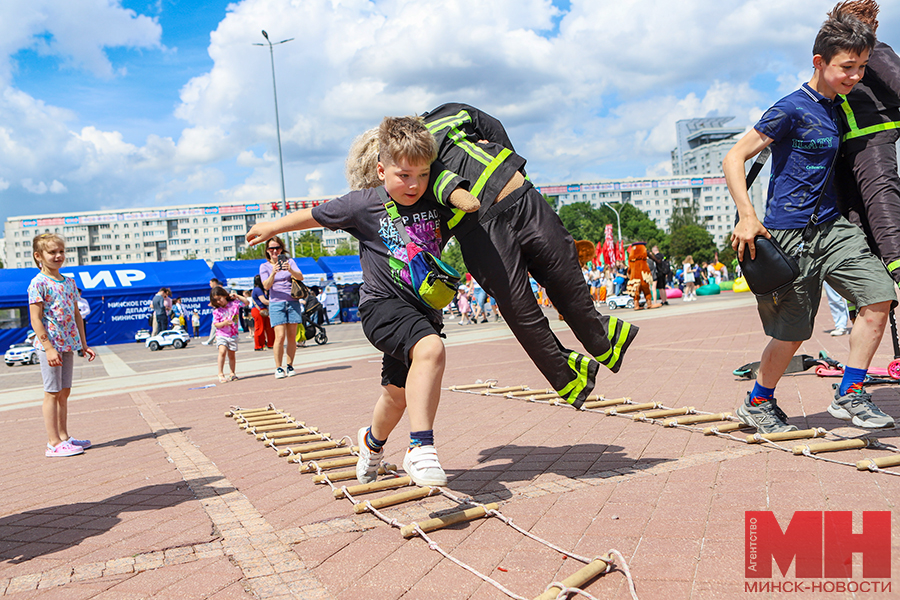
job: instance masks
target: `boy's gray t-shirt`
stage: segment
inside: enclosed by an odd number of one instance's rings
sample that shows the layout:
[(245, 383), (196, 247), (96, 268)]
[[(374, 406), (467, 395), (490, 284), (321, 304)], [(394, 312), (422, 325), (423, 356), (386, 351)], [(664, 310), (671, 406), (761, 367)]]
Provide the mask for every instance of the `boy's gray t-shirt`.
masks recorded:
[[(360, 288), (360, 306), (370, 300), (390, 298), (401, 298), (425, 312), (436, 322), (440, 322), (440, 312), (425, 305), (414, 295), (407, 265), (407, 251), (374, 188), (350, 192), (346, 195), (329, 201), (312, 209), (312, 216), (321, 225), (331, 230), (342, 229), (360, 241), (360, 258), (364, 282)], [(439, 207), (429, 191), (418, 202), (411, 206), (397, 205), (398, 212), (403, 217), (406, 230), (413, 242), (438, 257), (445, 237), (442, 233)]]

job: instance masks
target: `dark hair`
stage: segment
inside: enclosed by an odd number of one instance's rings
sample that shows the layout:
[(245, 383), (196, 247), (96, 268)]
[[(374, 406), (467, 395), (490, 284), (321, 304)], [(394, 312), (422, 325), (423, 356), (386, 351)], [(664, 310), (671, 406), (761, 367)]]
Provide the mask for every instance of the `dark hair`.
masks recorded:
[(258, 273), (257, 275), (254, 276), (254, 287), (257, 288), (263, 288), (263, 285), (261, 277)]
[(226, 289), (220, 286), (217, 286), (211, 289), (210, 296), (210, 302), (214, 303), (216, 297), (221, 297), (230, 298), (230, 295)]
[(880, 10), (878, 4), (873, 0), (846, 0), (848, 1), (839, 2), (827, 16), (832, 17), (838, 13), (847, 13), (852, 15), (872, 28), (873, 32), (877, 32), (878, 25), (877, 16)]
[(853, 52), (860, 55), (866, 50), (870, 50), (875, 46), (876, 38), (872, 28), (861, 21), (850, 13), (835, 10), (823, 24), (818, 33), (813, 48), (813, 55), (820, 55), (827, 65), (837, 53), (842, 51)]

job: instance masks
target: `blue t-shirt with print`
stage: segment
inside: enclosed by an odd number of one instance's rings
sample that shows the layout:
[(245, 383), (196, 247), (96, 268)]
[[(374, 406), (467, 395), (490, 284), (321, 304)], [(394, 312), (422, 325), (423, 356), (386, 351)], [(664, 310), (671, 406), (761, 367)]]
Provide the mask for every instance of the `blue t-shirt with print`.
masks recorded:
[[(833, 101), (823, 96), (804, 83), (800, 89), (781, 99), (765, 113), (755, 126), (756, 130), (772, 139), (772, 174), (769, 185), (767, 207), (763, 224), (770, 229), (802, 229), (809, 220), (839, 145), (838, 111), (842, 100), (839, 95)], [(836, 206), (836, 193), (832, 177), (829, 181), (818, 212), (819, 223), (831, 221), (840, 215)]]

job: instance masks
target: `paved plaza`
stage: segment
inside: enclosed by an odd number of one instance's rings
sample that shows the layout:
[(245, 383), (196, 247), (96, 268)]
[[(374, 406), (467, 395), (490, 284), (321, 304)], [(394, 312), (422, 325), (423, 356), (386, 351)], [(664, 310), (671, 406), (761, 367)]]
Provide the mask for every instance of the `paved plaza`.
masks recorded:
[[(186, 599), (495, 600), (510, 597), (433, 549), (421, 537), (403, 538), (399, 529), (341, 499), (224, 415), (230, 408), (272, 405), (339, 441), (367, 423), (378, 391), (380, 360), (355, 323), (328, 327), (329, 344), (298, 349), (295, 377), (276, 381), (269, 352), (254, 352), (243, 335), (238, 357), (239, 381), (216, 385), (215, 349), (196, 344), (152, 353), (138, 344), (100, 348), (97, 361), (77, 366), (69, 415), (69, 432), (95, 443), (83, 456), (45, 459), (39, 369), (18, 365), (0, 373), (0, 446), (4, 467), (0, 473), (0, 596), (12, 599)], [(900, 523), (896, 523), (900, 477), (785, 452), (777, 448), (590, 411), (515, 398), (451, 391), (449, 387), (496, 379), (496, 386), (548, 387), (503, 322), (461, 327), (451, 320), (446, 323), (447, 366), (435, 433), (450, 492), (380, 510), (399, 526), (455, 510), (457, 497), (497, 505), (513, 524), (577, 556), (569, 557), (522, 534), (495, 516), (462, 523), (427, 534), (441, 550), (521, 597), (532, 598), (584, 566), (576, 557), (595, 558), (615, 549), (622, 555), (641, 600), (725, 598), (900, 598)], [(731, 370), (758, 357), (765, 343), (752, 296), (728, 292), (685, 305), (678, 301), (656, 311), (615, 311), (642, 328), (619, 374), (600, 373), (596, 391), (603, 396), (718, 413), (733, 411), (751, 385)], [(862, 530), (862, 511), (891, 511), (891, 578), (864, 577), (860, 552), (853, 555), (852, 578), (796, 578), (795, 565), (766, 579), (745, 579), (745, 511), (772, 511), (784, 530), (796, 511), (852, 511), (856, 534)], [(779, 404), (798, 428), (826, 428), (831, 438), (864, 434), (827, 414), (832, 382), (810, 371), (785, 377), (778, 389)], [(801, 353), (847, 359), (849, 337), (833, 337), (827, 309)], [(620, 558), (616, 568), (582, 587), (596, 599), (632, 598)], [(900, 420), (900, 385), (871, 386), (876, 404)], [(404, 419), (386, 446), (388, 461), (401, 464), (409, 424)], [(891, 452), (865, 447), (820, 455), (846, 464)], [(557, 335), (569, 348), (580, 349), (571, 332), (547, 310)], [(885, 368), (894, 355), (887, 335), (872, 366)], [(900, 445), (900, 429), (867, 433), (885, 444)], [(359, 497), (363, 501), (398, 492), (393, 490)]]

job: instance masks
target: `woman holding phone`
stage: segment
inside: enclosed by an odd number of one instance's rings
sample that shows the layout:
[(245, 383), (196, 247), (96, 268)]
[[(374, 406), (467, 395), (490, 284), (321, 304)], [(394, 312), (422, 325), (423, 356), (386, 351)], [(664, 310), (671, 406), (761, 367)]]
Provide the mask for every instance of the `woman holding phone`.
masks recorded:
[[(297, 325), (302, 322), (302, 307), (299, 301), (291, 296), (291, 278), (303, 281), (303, 275), (292, 258), (288, 257), (283, 240), (277, 236), (268, 240), (265, 245), (266, 260), (260, 266), (259, 273), (263, 286), (269, 293), (269, 318), (276, 335), (273, 348), (275, 363), (275, 378), (292, 377), (295, 373), (292, 363), (295, 357)], [(287, 364), (282, 368), (285, 352), (287, 356)]]

